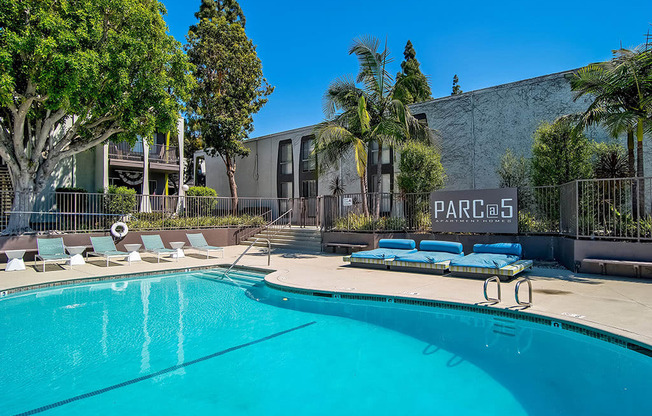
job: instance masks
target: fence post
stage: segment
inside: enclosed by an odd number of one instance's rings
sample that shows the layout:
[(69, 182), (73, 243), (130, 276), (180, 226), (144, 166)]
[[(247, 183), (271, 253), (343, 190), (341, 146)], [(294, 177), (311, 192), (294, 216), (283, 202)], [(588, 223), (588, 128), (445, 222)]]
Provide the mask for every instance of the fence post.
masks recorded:
[(575, 209), (576, 207), (575, 224), (576, 228), (575, 229), (575, 238), (577, 239), (579, 236), (579, 211), (580, 207), (579, 204), (579, 181), (575, 179), (575, 200), (576, 204)]

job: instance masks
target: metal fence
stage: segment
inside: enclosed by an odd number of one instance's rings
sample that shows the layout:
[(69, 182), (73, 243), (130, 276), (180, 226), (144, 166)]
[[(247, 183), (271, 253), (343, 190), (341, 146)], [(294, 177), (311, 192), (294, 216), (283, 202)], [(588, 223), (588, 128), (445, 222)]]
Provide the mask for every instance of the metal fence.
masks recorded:
[(0, 217), (0, 224), (4, 233), (22, 233), (26, 231), (39, 233), (48, 232), (90, 232), (107, 231), (115, 221), (126, 221), (131, 230), (154, 230), (229, 227), (233, 226), (257, 228), (269, 223), (291, 209), (293, 223), (302, 226), (319, 226), (319, 205), (318, 198), (261, 198), (239, 197), (237, 203), (229, 197), (124, 194), (104, 193), (52, 192), (39, 195), (6, 192), (0, 194), (0, 200), (8, 200)]

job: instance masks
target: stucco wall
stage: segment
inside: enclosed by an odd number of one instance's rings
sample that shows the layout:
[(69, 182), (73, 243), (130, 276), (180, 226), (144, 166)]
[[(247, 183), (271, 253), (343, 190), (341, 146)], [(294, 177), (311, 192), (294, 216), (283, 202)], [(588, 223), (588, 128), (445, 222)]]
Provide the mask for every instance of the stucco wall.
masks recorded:
[[(590, 102), (589, 98), (583, 97), (575, 102), (566, 77), (572, 71), (566, 71), (433, 100), (410, 106), (413, 114), (425, 113), (430, 127), (438, 131), (441, 159), (447, 175), (446, 189), (483, 189), (499, 187), (499, 180), (496, 170), (503, 154), (509, 147), (518, 155), (530, 157), (534, 131), (542, 121), (551, 122), (562, 115), (584, 111)], [(276, 176), (278, 144), (281, 140), (292, 139), (294, 144), (295, 170), (295, 196), (299, 196), (297, 173), (300, 142), (301, 137), (311, 133), (314, 125), (253, 139), (247, 143), (253, 152), (239, 163), (237, 177), (240, 196), (276, 196)], [(330, 194), (330, 181), (336, 176), (340, 176), (346, 192), (359, 192), (360, 188), (352, 153), (344, 158), (340, 166), (319, 179), (319, 194)], [(221, 195), (229, 195), (223, 164), (219, 158), (207, 158), (207, 185), (216, 188)], [(592, 128), (587, 131), (588, 138), (598, 141), (610, 140), (603, 128)], [(645, 160), (647, 174), (652, 173), (652, 147), (646, 145)], [(625, 144), (622, 137), (619, 142)]]

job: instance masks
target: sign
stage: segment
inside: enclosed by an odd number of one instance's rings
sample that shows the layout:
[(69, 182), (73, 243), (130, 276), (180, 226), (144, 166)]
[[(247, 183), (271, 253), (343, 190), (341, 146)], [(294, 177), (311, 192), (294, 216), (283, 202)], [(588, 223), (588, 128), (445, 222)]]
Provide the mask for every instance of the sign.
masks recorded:
[(431, 206), (432, 226), (433, 232), (461, 232), (518, 234), (517, 188), (501, 188), (499, 189), (452, 191), (436, 191), (431, 194)]
[(348, 207), (353, 206), (353, 198), (347, 197), (346, 197), (342, 199), (343, 205), (344, 207)]

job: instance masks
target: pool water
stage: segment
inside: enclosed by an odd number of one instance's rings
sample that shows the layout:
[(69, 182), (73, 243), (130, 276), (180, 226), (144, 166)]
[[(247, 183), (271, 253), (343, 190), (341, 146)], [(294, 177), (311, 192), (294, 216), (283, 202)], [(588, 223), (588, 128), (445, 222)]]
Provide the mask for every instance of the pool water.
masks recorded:
[(238, 286), (209, 272), (171, 275), (155, 278), (64, 287), (9, 296), (0, 300), (0, 414), (83, 415), (87, 414), (226, 415), (396, 415), (419, 414), (444, 415), (652, 415), (652, 404), (647, 397), (652, 388), (652, 359), (606, 342), (542, 325), (464, 312), (372, 302), (323, 299), (283, 293), (258, 284)]

